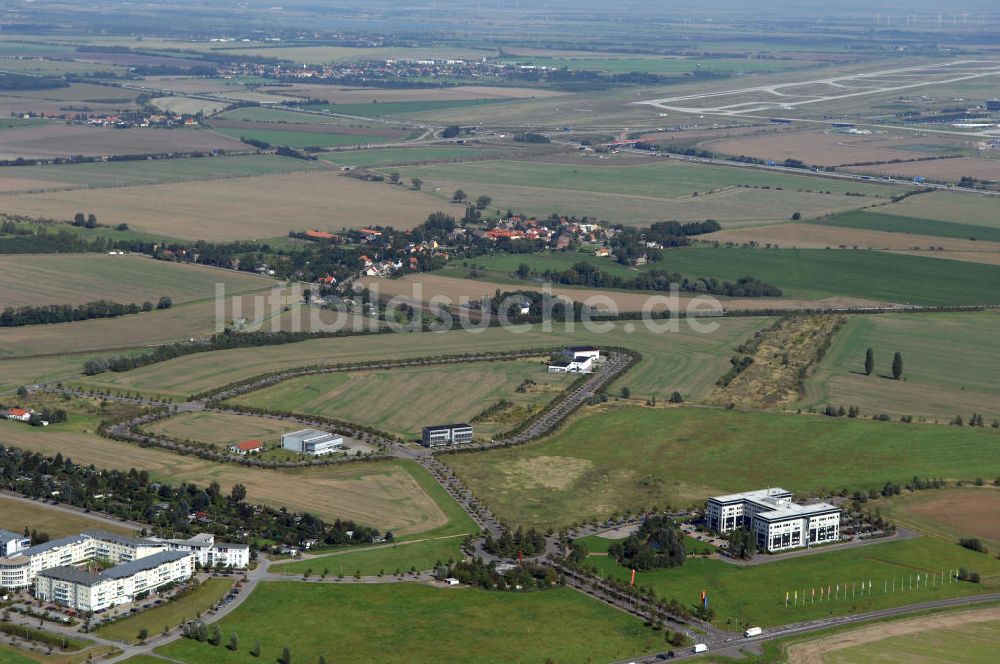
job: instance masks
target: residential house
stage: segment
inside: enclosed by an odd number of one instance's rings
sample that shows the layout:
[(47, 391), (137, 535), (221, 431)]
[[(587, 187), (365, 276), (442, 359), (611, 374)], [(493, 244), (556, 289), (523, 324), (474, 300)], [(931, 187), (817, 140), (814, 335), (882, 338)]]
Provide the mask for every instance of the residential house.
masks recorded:
[(257, 454), (264, 451), (265, 447), (261, 440), (251, 439), (229, 446), (228, 448), (230, 452), (243, 456), (253, 454)]

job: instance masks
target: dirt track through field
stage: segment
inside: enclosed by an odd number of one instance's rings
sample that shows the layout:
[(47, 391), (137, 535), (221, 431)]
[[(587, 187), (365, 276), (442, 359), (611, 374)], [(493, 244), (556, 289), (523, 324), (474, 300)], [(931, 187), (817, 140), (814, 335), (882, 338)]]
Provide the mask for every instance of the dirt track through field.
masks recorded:
[(823, 655), (829, 652), (862, 645), (893, 637), (961, 626), (971, 623), (1000, 620), (1000, 607), (992, 607), (985, 609), (949, 613), (893, 622), (882, 623), (790, 646), (787, 650), (789, 664), (824, 664)]

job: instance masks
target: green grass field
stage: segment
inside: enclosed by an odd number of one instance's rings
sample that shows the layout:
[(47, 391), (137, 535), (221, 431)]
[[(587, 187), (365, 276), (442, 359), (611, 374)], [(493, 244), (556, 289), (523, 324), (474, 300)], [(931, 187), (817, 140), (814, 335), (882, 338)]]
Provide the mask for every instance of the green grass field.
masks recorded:
[(655, 649), (662, 641), (662, 634), (649, 630), (638, 620), (572, 590), (560, 589), (529, 593), (489, 592), (471, 588), (434, 588), (413, 584), (355, 585), (262, 583), (241, 607), (220, 622), (224, 636), (236, 631), (240, 640), (239, 652), (184, 639), (156, 651), (182, 662), (244, 663), (256, 639), (262, 642), (261, 662), (273, 661), (287, 645), (295, 662), (315, 662), (321, 654), (331, 662), (346, 657), (354, 661), (437, 663), (477, 661), (485, 664), (514, 661), (601, 662), (620, 659)]
[(509, 161), (499, 161), (490, 163), (413, 167), (401, 171), (406, 179), (417, 176), (430, 183), (441, 181), (459, 181), (476, 186), (488, 194), (490, 185), (508, 185), (549, 189), (559, 189), (660, 198), (673, 198), (727, 187), (750, 186), (778, 188), (793, 190), (798, 189), (836, 193), (855, 192), (889, 197), (896, 192), (894, 187), (833, 181), (809, 176), (767, 172), (759, 170), (664, 161), (634, 165), (588, 165)]
[(822, 219), (819, 223), (832, 226), (873, 230), (950, 238), (971, 239), (986, 241), (1000, 241), (1000, 228), (968, 223), (949, 222), (864, 211), (850, 211)]
[(497, 327), (478, 333), (458, 330), (446, 333), (394, 334), (310, 341), (268, 348), (265, 354), (254, 348), (198, 354), (119, 374), (103, 374), (79, 381), (80, 385), (171, 395), (181, 397), (230, 382), (282, 368), (308, 365), (323, 361), (330, 363), (426, 356), (456, 353), (557, 347), (561, 345), (596, 344), (611, 346), (626, 346), (642, 353), (644, 359), (619, 381), (618, 385), (627, 384), (635, 395), (656, 395), (666, 399), (675, 390), (680, 390), (686, 399), (696, 398), (708, 391), (728, 367), (733, 347), (769, 323), (769, 318), (746, 318), (720, 319), (718, 330), (710, 334), (699, 334), (682, 325), (677, 333), (655, 333), (639, 325), (629, 334), (626, 324), (614, 325), (606, 335), (587, 331), (578, 325), (573, 331), (556, 324), (550, 333), (536, 327), (515, 335)]
[[(679, 273), (688, 278), (707, 277), (733, 281), (748, 275), (781, 288), (784, 296), (811, 299), (844, 296), (889, 302), (932, 305), (1000, 303), (1000, 266), (979, 264), (861, 250), (726, 248), (700, 246), (668, 249), (661, 262), (643, 266), (637, 271), (662, 270)], [(512, 274), (520, 263), (526, 263), (535, 271), (569, 269), (575, 262), (587, 262), (612, 274), (626, 278), (638, 274), (636, 269), (580, 252), (548, 252), (531, 255), (501, 255), (475, 258), (469, 263), (485, 268), (481, 279), (511, 283), (520, 283)], [(440, 273), (444, 276), (466, 277), (469, 269), (454, 263)]]
[(195, 618), (224, 597), (233, 586), (235, 580), (224, 578), (209, 578), (191, 592), (176, 600), (147, 610), (99, 628), (96, 633), (103, 638), (134, 643), (138, 641), (139, 630), (146, 629), (150, 635), (156, 635), (168, 628), (173, 629), (182, 623)]
[(887, 480), (902, 482), (914, 477), (976, 478), (1000, 476), (1000, 432), (994, 430), (880, 422), (788, 414), (746, 413), (718, 409), (615, 407), (587, 412), (541, 443), (475, 454), (442, 457), (504, 522), (526, 526), (560, 526), (654, 506), (702, 504), (708, 496), (762, 486), (781, 486), (801, 494), (882, 487)]
[(389, 142), (394, 139), (388, 136), (321, 132), (281, 131), (282, 129), (229, 127), (214, 128), (214, 132), (239, 139), (245, 138), (264, 142), (274, 146), (285, 146), (296, 149), (311, 147), (325, 147), (364, 144), (373, 144)]
[(313, 577), (320, 576), (326, 570), (328, 576), (341, 576), (349, 577), (357, 573), (363, 576), (392, 575), (398, 570), (405, 573), (414, 568), (418, 571), (432, 570), (439, 561), (447, 565), (449, 560), (462, 560), (461, 545), (464, 536), (458, 535), (440, 539), (421, 540), (410, 543), (387, 544), (364, 550), (348, 550), (307, 560), (273, 565), (268, 572), (301, 576), (308, 571)]
[[(1000, 351), (994, 342), (1000, 334), (1000, 313), (992, 312), (909, 315), (853, 316), (838, 335), (818, 369), (808, 380), (805, 403), (818, 406), (829, 404), (859, 405), (866, 414), (885, 412), (892, 415), (924, 416), (946, 422), (958, 414), (967, 420), (973, 412), (982, 413), (988, 426), (993, 418), (1000, 418), (1000, 377), (993, 369), (1000, 361)], [(892, 356), (900, 351), (904, 359), (904, 381), (890, 381)], [(877, 368), (871, 377), (863, 374), (866, 348), (874, 349)]]
[(53, 188), (73, 188), (142, 185), (195, 180), (288, 173), (322, 168), (314, 162), (268, 154), (204, 158), (164, 159), (143, 161), (109, 162), (18, 167), (0, 167), (0, 178), (6, 177), (50, 182)]
[(322, 154), (320, 158), (338, 165), (374, 167), (399, 164), (411, 164), (423, 162), (446, 161), (496, 155), (501, 156), (503, 151), (495, 149), (485, 149), (454, 147), (419, 147), (407, 148), (389, 148), (341, 151)]
[(992, 664), (997, 658), (996, 646), (1000, 639), (1000, 619), (944, 628), (938, 628), (897, 636), (892, 636), (873, 642), (823, 653), (822, 664), (887, 664), (900, 661), (915, 662), (935, 662), (939, 664)]
[[(661, 596), (677, 599), (687, 605), (697, 604), (702, 590), (707, 591), (710, 605), (717, 613), (716, 624), (733, 629), (748, 623), (765, 627), (816, 619), (832, 615), (843, 615), (932, 600), (995, 591), (1000, 584), (1000, 561), (930, 537), (883, 543), (845, 550), (825, 552), (753, 566), (737, 566), (715, 559), (693, 558), (678, 568), (637, 573), (636, 585), (653, 587)], [(631, 572), (607, 556), (592, 556), (587, 560), (602, 573), (628, 580)], [(981, 571), (984, 583), (949, 582), (947, 570), (956, 570), (961, 566)], [(850, 597), (850, 587), (871, 580), (872, 595)], [(819, 602), (819, 586), (834, 587), (834, 600)], [(796, 607), (793, 593), (786, 609), (785, 592), (800, 593)], [(812, 588), (817, 588), (817, 602), (812, 602)], [(915, 578), (919, 572), (921, 580), (919, 590)], [(905, 578), (906, 590), (899, 590)], [(802, 604), (803, 596), (809, 597), (809, 602)], [(844, 585), (849, 589), (845, 598)], [(942, 571), (946, 577), (941, 584)], [(894, 577), (896, 591), (892, 591)]]
[[(549, 374), (543, 361), (538, 359), (501, 362), (479, 362), (453, 366), (434, 366), (376, 371), (322, 374), (295, 378), (233, 399), (237, 404), (332, 417), (371, 426), (413, 439), (420, 438), (421, 427), (435, 424), (430, 419), (444, 421), (466, 421), (503, 399), (527, 407), (541, 407), (573, 382), (572, 376)], [(522, 394), (515, 393), (516, 388), (529, 378), (544, 388)], [(496, 426), (477, 434), (484, 437), (499, 430)], [(516, 422), (510, 422), (506, 429), (512, 428)]]

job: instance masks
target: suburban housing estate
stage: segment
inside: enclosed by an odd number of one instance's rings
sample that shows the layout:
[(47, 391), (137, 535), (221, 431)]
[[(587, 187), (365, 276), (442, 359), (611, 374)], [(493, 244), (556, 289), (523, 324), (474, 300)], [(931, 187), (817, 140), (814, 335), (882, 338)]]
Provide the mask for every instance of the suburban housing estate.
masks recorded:
[[(249, 562), (249, 545), (215, 543), (213, 535), (198, 535), (188, 540), (141, 539), (93, 529), (80, 534), (60, 538), (18, 550), (0, 558), (0, 587), (14, 590), (34, 587), (36, 598), (83, 611), (96, 611), (133, 601), (137, 595), (192, 576), (197, 565), (223, 565), (235, 568), (245, 568)], [(91, 571), (105, 565), (112, 566), (102, 571)]]
[(828, 503), (820, 503), (805, 505), (792, 501), (792, 492), (779, 488), (766, 489), (712, 497), (707, 500), (706, 517), (708, 528), (724, 535), (738, 528), (746, 528), (754, 533), (757, 547), (760, 551), (772, 552), (824, 543), (831, 543), (840, 540), (840, 509)]

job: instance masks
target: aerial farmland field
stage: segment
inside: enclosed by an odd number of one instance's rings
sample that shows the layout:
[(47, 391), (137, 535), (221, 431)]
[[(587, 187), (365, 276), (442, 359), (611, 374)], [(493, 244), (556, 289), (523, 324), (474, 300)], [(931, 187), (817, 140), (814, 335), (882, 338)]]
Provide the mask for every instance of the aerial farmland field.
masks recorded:
[(719, 328), (711, 334), (701, 334), (682, 325), (677, 333), (657, 333), (638, 326), (628, 333), (624, 324), (613, 325), (607, 333), (588, 332), (578, 325), (576, 330), (545, 332), (538, 328), (515, 334), (496, 328), (478, 332), (456, 331), (444, 333), (389, 334), (308, 341), (268, 348), (266, 354), (252, 348), (198, 354), (118, 374), (103, 374), (82, 380), (81, 385), (171, 395), (181, 397), (245, 378), (282, 368), (312, 365), (322, 361), (329, 363), (430, 356), (456, 353), (533, 348), (550, 348), (587, 343), (616, 346), (623, 345), (643, 353), (643, 360), (620, 380), (637, 394), (667, 397), (676, 389), (691, 399), (705, 393), (728, 368), (733, 347), (769, 322), (763, 318), (743, 317), (719, 320)]
[(990, 551), (1000, 547), (1000, 524), (992, 518), (1000, 507), (1000, 490), (992, 482), (984, 486), (968, 485), (956, 488), (946, 488), (912, 493), (908, 495), (882, 499), (875, 503), (886, 517), (905, 527), (933, 534), (939, 538), (956, 542), (963, 538), (979, 538)]
[(155, 305), (161, 296), (168, 296), (177, 304), (214, 297), (216, 283), (221, 283), (234, 294), (266, 290), (275, 283), (272, 279), (245, 272), (223, 271), (202, 266), (160, 261), (143, 256), (112, 256), (100, 254), (55, 254), (51, 255), (7, 255), (0, 263), (0, 279), (10, 283), (16, 279), (23, 279), (34, 285), (30, 293), (6, 290), (0, 295), (0, 308), (46, 304), (80, 304), (102, 298), (120, 303), (141, 303), (147, 300)]
[[(863, 405), (866, 411), (920, 417), (946, 422), (958, 415), (967, 420), (974, 412), (983, 413), (987, 425), (995, 418), (1000, 418), (1000, 381), (991, 367), (1000, 360), (997, 347), (992, 342), (1000, 332), (1000, 316), (995, 311), (964, 314), (938, 313), (915, 316), (895, 315), (868, 317), (852, 317), (839, 334), (815, 374), (808, 380), (805, 403), (822, 408), (825, 404)], [(904, 381), (894, 381), (887, 378), (894, 352), (902, 353), (904, 360)], [(864, 376), (864, 358), (867, 347), (875, 352), (876, 369), (871, 376)]]
[(224, 464), (162, 450), (113, 441), (85, 432), (51, 430), (39, 431), (20, 423), (0, 421), (0, 434), (5, 444), (52, 455), (58, 452), (72, 457), (75, 462), (126, 471), (133, 467), (148, 470), (154, 479), (173, 483), (190, 482), (205, 485), (216, 480), (227, 493), (234, 484), (241, 483), (247, 487), (247, 500), (311, 513), (331, 521), (337, 518), (350, 519), (402, 535), (438, 530), (450, 523), (447, 514), (423, 488), (417, 477), (427, 472), (412, 462), (397, 461), (358, 463), (301, 470), (279, 470), (247, 468), (234, 464)]
[(317, 172), (116, 188), (82, 191), (0, 195), (0, 205), (7, 213), (58, 219), (71, 219), (78, 210), (92, 211), (105, 224), (127, 223), (138, 230), (194, 240), (223, 241), (259, 239), (286, 235), (291, 230), (303, 231), (315, 228), (334, 231), (343, 228), (379, 224), (404, 229), (419, 225), (433, 212), (448, 209), (446, 204), (422, 192), (407, 191), (384, 184), (364, 182), (330, 173)]
[[(273, 661), (287, 644), (296, 660), (313, 661), (321, 655), (332, 657), (331, 639), (336, 639), (337, 651), (350, 650), (359, 660), (415, 663), (459, 662), (473, 652), (477, 661), (492, 664), (511, 661), (512, 652), (522, 661), (543, 661), (550, 655), (573, 661), (624, 659), (657, 647), (662, 641), (661, 634), (645, 628), (641, 621), (567, 588), (521, 593), (491, 592), (473, 588), (439, 588), (412, 583), (341, 585), (275, 582), (261, 584), (243, 606), (220, 623), (225, 634), (235, 631), (251, 642), (237, 653), (184, 639), (157, 651), (177, 661), (204, 662), (207, 652), (219, 664), (246, 662), (247, 651), (259, 634), (264, 658)], [(288, 619), (299, 606), (320, 607), (307, 619)], [(350, 626), (366, 624), (365, 633)], [(582, 631), (588, 635), (587, 640), (577, 638)], [(456, 631), (466, 636), (455, 640)]]
[(155, 435), (165, 435), (178, 439), (206, 442), (221, 448), (249, 439), (259, 439), (269, 448), (279, 447), (281, 434), (288, 432), (289, 423), (277, 420), (233, 413), (217, 412), (200, 412), (198, 413), (183, 413), (155, 422), (144, 429)]
[(48, 124), (27, 128), (0, 132), (0, 158), (13, 159), (20, 157), (71, 157), (75, 155), (98, 156), (102, 155), (229, 150), (237, 151), (246, 150), (247, 146), (237, 139), (211, 132), (195, 129), (167, 129), (139, 128), (121, 129), (59, 124)]
[(549, 527), (602, 518), (625, 511), (702, 504), (707, 496), (741, 490), (749, 486), (781, 486), (802, 495), (823, 494), (829, 491), (881, 488), (887, 480), (902, 482), (916, 476), (972, 479), (1000, 475), (1000, 431), (967, 427), (962, 429), (938, 425), (874, 422), (870, 420), (683, 407), (640, 408), (615, 406), (587, 410), (560, 431), (539, 442), (520, 447), (443, 458), (473, 490), (491, 506), (497, 516), (512, 524)]
[[(547, 373), (545, 358), (499, 362), (478, 362), (455, 365), (325, 374), (295, 378), (236, 398), (233, 403), (263, 408), (324, 416), (350, 421), (398, 434), (411, 439), (419, 438), (422, 427), (441, 422), (465, 422), (504, 399), (524, 410), (517, 419), (506, 423), (507, 430), (548, 402), (572, 383), (572, 376)], [(499, 433), (504, 427), (504, 423), (492, 423), (485, 429), (487, 433)], [(533, 381), (530, 389), (522, 388), (526, 381)], [(477, 434), (483, 438), (484, 430), (477, 426)], [(424, 389), (429, 385), (437, 386), (432, 390)]]

